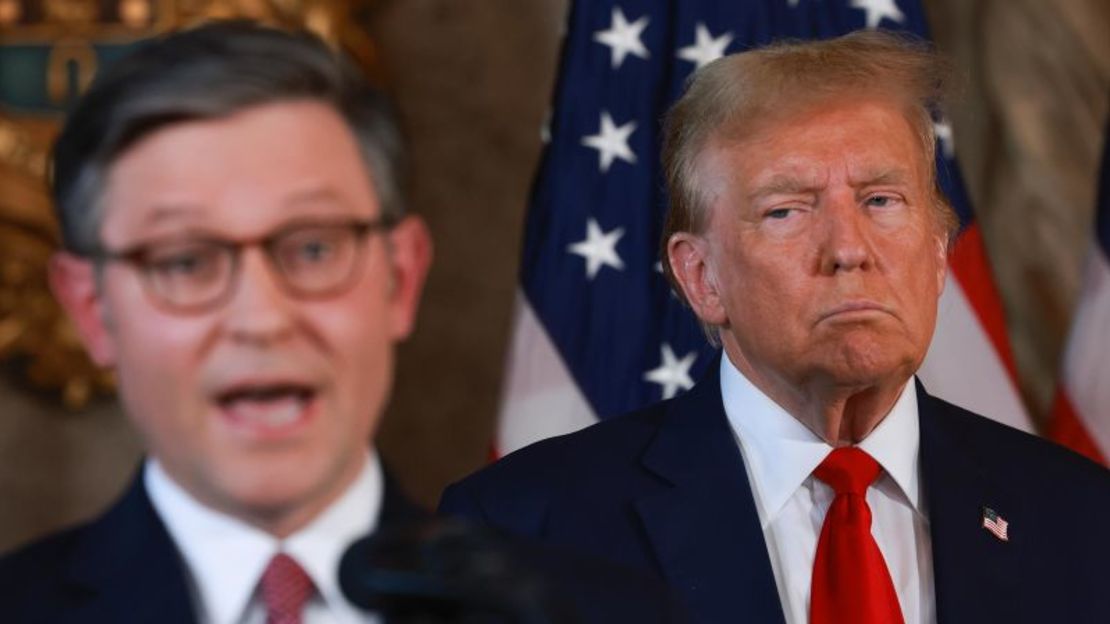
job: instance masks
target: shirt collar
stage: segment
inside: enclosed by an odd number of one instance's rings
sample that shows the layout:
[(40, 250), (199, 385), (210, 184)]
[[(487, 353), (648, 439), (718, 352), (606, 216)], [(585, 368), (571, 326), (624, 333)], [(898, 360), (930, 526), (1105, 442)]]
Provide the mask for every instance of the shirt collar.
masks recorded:
[(924, 511), (921, 504), (919, 459), (920, 443), (919, 414), (914, 380), (910, 379), (905, 385), (900, 396), (888, 414), (858, 446), (874, 458), (898, 486), (916, 512), (923, 515)]
[[(766, 528), (833, 448), (816, 435), (759, 389), (738, 370), (724, 353), (721, 359), (720, 373), (722, 398), (726, 415), (743, 452), (762, 526)], [(918, 468), (919, 438), (917, 400), (912, 379), (905, 386), (891, 411), (858, 446), (869, 453), (894, 480), (915, 510), (921, 513)]]
[(338, 573), (340, 560), (346, 548), (357, 539), (376, 530), (383, 497), (384, 478), (376, 453), (367, 461), (360, 477), (345, 494), (303, 529), (287, 538), (282, 549), (299, 562), (312, 579), (327, 605), (343, 605), (345, 611), (353, 607), (342, 594), (338, 582)]
[(238, 623), (246, 611), (262, 573), (271, 558), (278, 552), (285, 552), (297, 560), (312, 580), (326, 606), (345, 613), (354, 608), (341, 594), (338, 584), (338, 564), (344, 550), (349, 543), (376, 528), (383, 497), (384, 480), (377, 454), (370, 453), (360, 474), (344, 494), (303, 529), (282, 540), (232, 517), (204, 506), (169, 477), (156, 459), (148, 459), (144, 472), (144, 484), (154, 507), (180, 551), (190, 575), (203, 621), (219, 624)]

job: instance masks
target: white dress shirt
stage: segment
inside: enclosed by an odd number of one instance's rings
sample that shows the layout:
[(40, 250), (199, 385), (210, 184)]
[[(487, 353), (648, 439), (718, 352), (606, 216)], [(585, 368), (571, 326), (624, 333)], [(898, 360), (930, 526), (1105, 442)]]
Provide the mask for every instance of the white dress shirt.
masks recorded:
[[(721, 361), (721, 390), (726, 415), (738, 439), (771, 562), (787, 624), (803, 624), (809, 621), (810, 585), (817, 544), (826, 513), (835, 495), (833, 489), (811, 475), (833, 448), (758, 389), (724, 356)], [(918, 410), (913, 380), (907, 383), (894, 407), (871, 433), (857, 445), (878, 461), (883, 470), (866, 495), (873, 516), (872, 531), (890, 573), (906, 624), (935, 622), (934, 587), (928, 517), (920, 486)]]
[(383, 497), (384, 479), (376, 453), (370, 453), (361, 473), (345, 493), (307, 526), (283, 540), (201, 504), (171, 479), (157, 461), (148, 458), (144, 473), (144, 484), (154, 507), (180, 551), (186, 565), (193, 603), (199, 622), (203, 624), (265, 624), (266, 614), (257, 589), (262, 574), (273, 555), (283, 552), (294, 558), (311, 578), (317, 591), (306, 605), (303, 623), (308, 624), (375, 623), (380, 621), (377, 615), (359, 609), (346, 600), (338, 586), (338, 563), (347, 545), (376, 528)]

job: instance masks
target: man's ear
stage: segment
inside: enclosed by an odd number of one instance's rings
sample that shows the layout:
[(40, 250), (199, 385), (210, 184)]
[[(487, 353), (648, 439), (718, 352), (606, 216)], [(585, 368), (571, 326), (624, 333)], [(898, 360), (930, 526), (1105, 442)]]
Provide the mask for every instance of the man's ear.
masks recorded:
[(433, 245), (430, 234), (424, 221), (420, 217), (410, 215), (402, 219), (390, 232), (392, 260), (392, 328), (394, 338), (398, 340), (406, 338), (413, 329), (428, 269), (433, 258)]
[(938, 300), (943, 291), (946, 283), (946, 279), (948, 268), (948, 261), (951, 248), (950, 237), (945, 234), (937, 236), (935, 241), (938, 266), (937, 269), (938, 291)]
[(97, 282), (96, 268), (93, 262), (66, 252), (57, 252), (51, 258), (48, 268), (49, 283), (55, 298), (59, 301), (73, 323), (86, 350), (96, 365), (109, 368), (115, 364), (116, 354), (114, 339), (108, 327)]
[(687, 301), (700, 320), (711, 325), (726, 325), (728, 320), (713, 269), (709, 262), (707, 241), (702, 238), (686, 232), (678, 232), (671, 236), (667, 244), (667, 259), (671, 269)]

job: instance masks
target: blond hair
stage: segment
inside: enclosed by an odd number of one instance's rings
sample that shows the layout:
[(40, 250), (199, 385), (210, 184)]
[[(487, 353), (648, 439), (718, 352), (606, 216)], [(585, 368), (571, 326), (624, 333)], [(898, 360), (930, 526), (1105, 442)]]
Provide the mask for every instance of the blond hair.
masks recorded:
[(937, 184), (935, 168), (935, 135), (933, 120), (947, 100), (952, 82), (950, 64), (927, 43), (918, 39), (880, 31), (859, 31), (830, 40), (784, 42), (718, 59), (692, 75), (682, 96), (672, 107), (664, 119), (662, 158), (670, 202), (661, 243), (664, 274), (681, 299), (686, 299), (669, 266), (667, 244), (672, 235), (678, 232), (702, 233), (707, 225), (707, 208), (698, 184), (697, 169), (700, 155), (712, 135), (726, 129), (731, 137), (741, 138), (784, 117), (851, 93), (855, 97), (874, 94), (903, 101), (907, 120), (918, 135), (931, 179), (937, 225), (952, 239), (960, 223)]

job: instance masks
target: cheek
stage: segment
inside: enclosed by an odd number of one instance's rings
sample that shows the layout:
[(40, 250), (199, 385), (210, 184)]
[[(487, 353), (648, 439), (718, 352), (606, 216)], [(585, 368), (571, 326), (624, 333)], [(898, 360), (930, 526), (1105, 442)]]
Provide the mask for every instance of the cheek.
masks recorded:
[(801, 260), (797, 260), (800, 250), (779, 246), (769, 249), (759, 249), (751, 245), (750, 253), (744, 254), (734, 250), (730, 257), (732, 262), (728, 267), (728, 283), (726, 287), (735, 307), (740, 309), (751, 308), (763, 311), (779, 311), (793, 309), (809, 300), (802, 292), (806, 284)]
[(904, 268), (905, 276), (897, 288), (905, 297), (903, 305), (913, 314), (926, 329), (931, 330), (936, 318), (939, 300), (944, 284), (945, 271), (944, 258), (937, 255), (935, 245), (922, 246), (921, 254), (907, 254), (908, 263)]
[[(129, 302), (117, 297), (106, 310), (107, 329), (113, 337), (118, 355), (116, 368), (121, 383), (131, 385), (135, 391), (170, 392), (174, 388), (189, 384), (195, 379), (198, 364), (210, 330), (208, 324), (197, 319), (167, 315), (148, 305), (146, 301), (137, 301), (131, 296)], [(142, 384), (144, 388), (135, 388), (135, 384)]]
[(330, 359), (335, 393), (333, 397), (337, 425), (332, 431), (343, 438), (343, 445), (357, 443), (361, 445), (372, 436), (389, 395), (394, 367), (393, 346), (384, 317), (377, 310), (374, 315), (343, 315), (331, 319), (329, 341), (333, 350)]
[(370, 390), (367, 380), (387, 375), (392, 366), (392, 343), (389, 313), (385, 298), (377, 293), (352, 293), (353, 296), (334, 306), (325, 306), (318, 310), (306, 312), (305, 317), (316, 327), (316, 331), (326, 344), (325, 348), (333, 354), (335, 365), (343, 370), (333, 371), (338, 375), (351, 377), (362, 381), (352, 382), (355, 391)]
[(138, 319), (133, 316), (129, 319), (119, 319), (120, 324), (127, 323), (126, 330), (119, 333), (119, 356), (116, 369), (122, 403), (152, 449), (161, 455), (171, 455), (197, 448), (205, 421), (199, 416), (205, 412), (207, 405), (199, 389), (203, 358), (197, 347), (204, 339), (192, 331), (172, 324), (152, 322), (148, 319)]
[(751, 348), (755, 343), (776, 344), (789, 342), (797, 333), (798, 320), (808, 315), (809, 302), (813, 299), (800, 292), (802, 284), (796, 276), (790, 274), (781, 264), (753, 262), (749, 260), (736, 262), (723, 276), (721, 282), (728, 317), (733, 328)]

